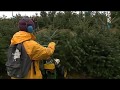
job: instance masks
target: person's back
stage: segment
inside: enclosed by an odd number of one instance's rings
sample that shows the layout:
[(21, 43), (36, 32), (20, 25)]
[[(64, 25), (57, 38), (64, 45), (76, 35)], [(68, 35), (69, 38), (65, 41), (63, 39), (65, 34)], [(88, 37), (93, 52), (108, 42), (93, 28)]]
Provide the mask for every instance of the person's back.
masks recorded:
[[(48, 47), (45, 47), (41, 45), (35, 41), (36, 39), (36, 37), (31, 33), (34, 31), (35, 27), (34, 23), (30, 18), (26, 17), (25, 17), (21, 19), (18, 24), (19, 26), (19, 31), (14, 34), (11, 40), (11, 45), (17, 44), (23, 42), (23, 44), (27, 53), (30, 57), (31, 60), (34, 60), (34, 63), (32, 63), (31, 67), (28, 73), (24, 78), (25, 79), (42, 79), (42, 74), (40, 70), (39, 61), (42, 60), (49, 58), (54, 52), (55, 48), (55, 44), (54, 42), (50, 42), (48, 45)], [(16, 78), (12, 77), (10, 78), (14, 79)]]

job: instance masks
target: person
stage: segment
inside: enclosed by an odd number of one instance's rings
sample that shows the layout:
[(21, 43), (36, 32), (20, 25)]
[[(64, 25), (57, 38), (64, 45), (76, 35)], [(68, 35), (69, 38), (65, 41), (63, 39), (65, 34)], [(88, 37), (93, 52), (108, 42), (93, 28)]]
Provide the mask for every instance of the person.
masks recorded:
[(37, 18), (33, 17), (32, 16), (32, 21), (33, 21), (35, 25), (35, 29), (37, 29), (38, 25)]
[[(17, 44), (23, 42), (23, 44), (27, 53), (31, 59), (32, 60), (34, 60), (34, 65), (33, 67), (33, 64), (31, 64), (31, 67), (28, 73), (23, 79), (43, 79), (43, 76), (39, 66), (40, 64), (39, 62), (42, 60), (46, 60), (54, 53), (55, 49), (56, 43), (51, 41), (48, 45), (48, 47), (45, 47), (40, 44), (36, 41), (36, 37), (33, 34), (33, 33), (35, 26), (33, 21), (28, 17), (22, 17), (24, 18), (20, 19), (18, 23), (19, 31), (14, 34), (11, 40), (11, 45)], [(11, 77), (11, 79), (15, 79), (17, 78)], [(37, 73), (34, 73), (34, 68), (35, 65), (35, 72)]]

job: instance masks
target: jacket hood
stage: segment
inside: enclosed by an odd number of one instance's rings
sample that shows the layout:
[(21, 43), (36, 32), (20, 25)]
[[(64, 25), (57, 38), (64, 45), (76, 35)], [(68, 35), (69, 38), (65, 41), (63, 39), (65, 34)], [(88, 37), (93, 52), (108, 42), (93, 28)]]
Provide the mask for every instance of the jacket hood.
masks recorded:
[(15, 33), (12, 38), (11, 41), (11, 43), (12, 45), (20, 43), (27, 40), (36, 40), (36, 37), (32, 34), (24, 31), (20, 31), (16, 33)]

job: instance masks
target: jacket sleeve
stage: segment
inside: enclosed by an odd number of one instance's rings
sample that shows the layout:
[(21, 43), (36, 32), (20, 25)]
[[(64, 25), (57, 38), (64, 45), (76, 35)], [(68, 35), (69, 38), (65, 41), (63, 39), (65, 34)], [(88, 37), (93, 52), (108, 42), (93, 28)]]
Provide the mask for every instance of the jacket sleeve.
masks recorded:
[(35, 43), (35, 44), (32, 50), (31, 55), (31, 59), (34, 60), (41, 60), (49, 58), (54, 52), (55, 48), (55, 43), (54, 42), (50, 42), (48, 45), (48, 47), (45, 47), (36, 42)]

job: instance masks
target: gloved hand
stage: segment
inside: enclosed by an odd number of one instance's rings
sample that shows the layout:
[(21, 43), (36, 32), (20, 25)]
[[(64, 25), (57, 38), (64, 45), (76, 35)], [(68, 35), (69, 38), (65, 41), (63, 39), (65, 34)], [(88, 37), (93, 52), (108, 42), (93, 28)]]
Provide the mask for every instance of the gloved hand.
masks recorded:
[(56, 43), (54, 42), (50, 42), (48, 45), (49, 48), (55, 49)]
[(58, 65), (60, 63), (60, 59), (54, 59), (55, 63), (55, 65)]

